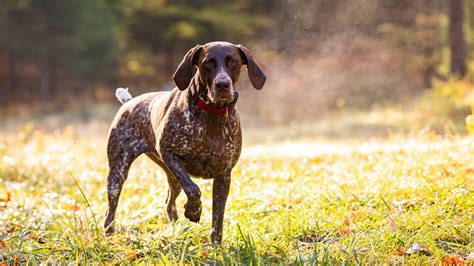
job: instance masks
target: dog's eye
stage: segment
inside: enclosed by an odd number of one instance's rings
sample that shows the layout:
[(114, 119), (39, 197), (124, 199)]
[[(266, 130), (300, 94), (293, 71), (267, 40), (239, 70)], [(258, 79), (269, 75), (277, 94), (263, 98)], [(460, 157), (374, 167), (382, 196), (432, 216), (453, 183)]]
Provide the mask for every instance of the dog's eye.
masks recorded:
[(215, 68), (215, 64), (216, 65), (214, 61), (215, 60), (205, 60), (203, 63), (205, 67), (210, 68)]
[(238, 64), (238, 60), (234, 58), (229, 58), (229, 65), (232, 66), (236, 66)]

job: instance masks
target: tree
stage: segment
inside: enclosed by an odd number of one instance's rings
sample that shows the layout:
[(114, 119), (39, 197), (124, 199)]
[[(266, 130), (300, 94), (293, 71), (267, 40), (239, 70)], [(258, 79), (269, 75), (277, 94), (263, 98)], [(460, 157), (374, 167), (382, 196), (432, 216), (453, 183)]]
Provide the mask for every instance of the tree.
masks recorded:
[(458, 76), (462, 78), (466, 75), (467, 70), (466, 65), (466, 44), (464, 36), (464, 15), (463, 0), (450, 0), (449, 5), (449, 39), (451, 54), (451, 73)]
[[(6, 31), (2, 42), (8, 54), (15, 59), (21, 60), (24, 65), (34, 65), (38, 75), (37, 85), (31, 87), (38, 91), (43, 101), (49, 101), (56, 88), (59, 72), (64, 74), (63, 80), (71, 80), (75, 83), (75, 87), (85, 87), (84, 83), (98, 80), (107, 74), (110, 65), (114, 62), (116, 55), (116, 39), (114, 31), (114, 17), (106, 8), (104, 1), (88, 0), (46, 0), (24, 1), (10, 1), (0, 4), (6, 14), (3, 18)], [(17, 90), (20, 88), (10, 88), (10, 90)]]

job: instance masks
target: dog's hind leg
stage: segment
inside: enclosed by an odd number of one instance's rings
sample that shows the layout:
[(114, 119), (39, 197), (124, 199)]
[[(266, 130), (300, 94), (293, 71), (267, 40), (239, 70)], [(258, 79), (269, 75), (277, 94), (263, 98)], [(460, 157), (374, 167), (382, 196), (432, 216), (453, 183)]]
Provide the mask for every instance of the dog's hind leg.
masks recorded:
[(176, 200), (182, 190), (181, 184), (178, 182), (171, 172), (161, 160), (159, 159), (158, 155), (155, 151), (154, 153), (147, 153), (146, 155), (163, 169), (167, 176), (168, 183), (169, 187), (168, 194), (166, 201), (167, 207), (167, 215), (170, 222), (176, 221), (178, 218), (176, 207)]
[(107, 186), (108, 202), (109, 206), (104, 226), (107, 230), (106, 233), (109, 234), (114, 233), (115, 229), (114, 223), (115, 215), (120, 195), (123, 185), (127, 178), (130, 167), (133, 162), (138, 156), (147, 151), (150, 150), (144, 139), (131, 128), (126, 128), (122, 127), (122, 131), (117, 125), (110, 133), (107, 151), (109, 164), (109, 172), (107, 180)]
[(166, 201), (167, 205), (167, 211), (168, 217), (171, 222), (176, 221), (178, 218), (176, 207), (176, 200), (182, 190), (182, 188), (180, 184), (172, 175), (169, 174), (167, 175), (169, 187), (167, 199)]

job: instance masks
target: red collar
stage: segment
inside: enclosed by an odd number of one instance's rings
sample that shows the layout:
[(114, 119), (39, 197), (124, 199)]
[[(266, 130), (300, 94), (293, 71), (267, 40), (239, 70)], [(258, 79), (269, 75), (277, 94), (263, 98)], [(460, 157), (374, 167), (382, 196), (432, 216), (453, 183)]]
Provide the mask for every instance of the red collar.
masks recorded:
[(207, 104), (201, 99), (200, 98), (197, 104), (198, 108), (199, 108), (209, 113), (216, 115), (224, 115), (235, 110), (233, 105), (232, 104), (224, 107), (222, 108), (216, 108), (211, 106)]
[[(225, 115), (229, 113), (234, 111), (235, 109), (234, 107), (237, 101), (239, 94), (235, 90), (235, 98), (233, 102), (226, 106), (221, 108), (216, 108), (211, 106), (206, 103), (200, 98), (199, 99), (197, 103), (198, 108), (212, 114), (217, 115)], [(196, 79), (191, 80), (192, 84), (197, 94), (197, 83)]]

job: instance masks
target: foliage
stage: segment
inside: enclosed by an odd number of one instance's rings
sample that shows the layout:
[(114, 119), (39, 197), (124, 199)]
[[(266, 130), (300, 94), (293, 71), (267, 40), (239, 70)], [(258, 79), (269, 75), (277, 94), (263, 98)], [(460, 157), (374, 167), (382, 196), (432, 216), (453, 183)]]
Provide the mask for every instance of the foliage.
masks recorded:
[(111, 13), (107, 11), (103, 1), (87, 0), (69, 0), (65, 1), (43, 0), (35, 1), (8, 1), (3, 6), (7, 11), (6, 15), (7, 30), (5, 40), (8, 51), (24, 59), (34, 61), (55, 61), (56, 65), (67, 66), (77, 80), (83, 81), (86, 76), (90, 81), (106, 73), (111, 73), (109, 68), (116, 58), (116, 38), (113, 28), (115, 21)]
[(428, 91), (416, 101), (415, 105), (423, 110), (436, 116), (444, 116), (452, 119), (456, 119), (460, 117), (465, 118), (470, 110), (472, 102), (474, 102), (474, 91), (471, 82), (464, 80), (450, 79), (449, 81), (440, 83), (434, 86), (432, 90)]

